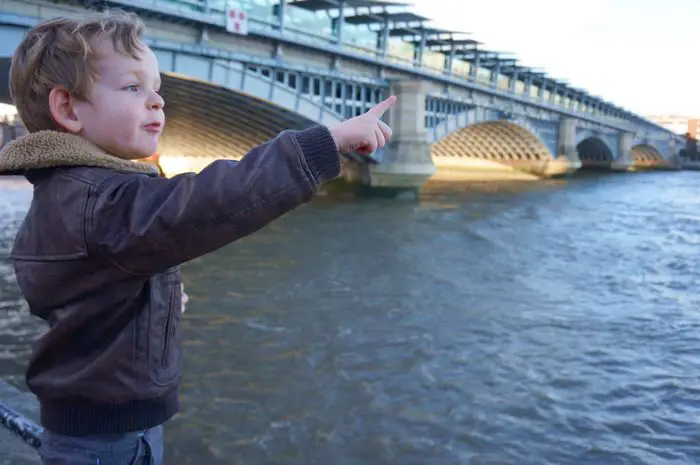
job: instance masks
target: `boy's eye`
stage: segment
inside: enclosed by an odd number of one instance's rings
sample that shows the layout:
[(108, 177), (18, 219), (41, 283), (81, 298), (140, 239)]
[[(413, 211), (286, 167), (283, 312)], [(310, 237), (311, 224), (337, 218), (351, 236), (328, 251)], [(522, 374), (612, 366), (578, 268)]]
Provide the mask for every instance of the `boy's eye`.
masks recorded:
[(130, 91), (138, 91), (138, 86), (136, 85), (130, 85), (128, 86), (127, 86), (123, 89)]

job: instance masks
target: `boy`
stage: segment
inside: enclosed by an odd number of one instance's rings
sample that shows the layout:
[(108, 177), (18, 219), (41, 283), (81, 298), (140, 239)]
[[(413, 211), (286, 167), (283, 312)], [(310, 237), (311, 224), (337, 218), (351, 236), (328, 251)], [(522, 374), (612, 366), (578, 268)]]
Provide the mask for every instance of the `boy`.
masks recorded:
[(366, 113), (329, 129), (320, 125), (301, 131), (286, 131), (250, 151), (238, 164), (217, 160), (197, 175), (190, 173), (167, 179), (159, 177), (151, 165), (132, 161), (155, 154), (164, 119), (158, 64), (154, 53), (142, 42), (143, 24), (134, 14), (105, 13), (80, 19), (59, 18), (43, 22), (30, 31), (12, 57), (10, 89), (21, 118), (30, 133), (0, 151), (0, 173), (23, 173), (34, 186), (34, 197), (10, 255), (19, 285), (33, 313), (49, 323), (49, 331), (36, 342), (26, 375), (27, 385), (40, 401), (42, 426), (46, 429), (40, 453), (44, 464), (161, 464), (163, 459), (162, 424), (177, 412), (182, 361), (179, 328), (183, 300), (179, 265), (254, 232), (313, 197), (320, 184), (339, 176), (339, 153), (355, 151), (367, 154), (384, 145), (391, 136), (391, 129), (379, 119), (396, 101), (392, 96)]

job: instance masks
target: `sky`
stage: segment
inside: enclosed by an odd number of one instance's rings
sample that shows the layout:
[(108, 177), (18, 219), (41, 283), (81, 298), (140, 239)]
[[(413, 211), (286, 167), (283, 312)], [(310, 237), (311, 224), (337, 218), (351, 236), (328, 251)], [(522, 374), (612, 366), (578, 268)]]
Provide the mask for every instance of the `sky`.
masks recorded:
[(404, 0), (413, 5), (411, 11), (433, 19), (432, 25), (441, 28), (472, 33), (469, 37), (483, 42), (486, 49), (511, 53), (521, 61), (520, 65), (540, 68), (555, 78), (568, 81), (572, 86), (585, 89), (592, 94), (644, 116), (667, 114), (700, 117), (700, 0)]
[(480, 41), (485, 49), (512, 53), (522, 65), (540, 68), (552, 77), (564, 80), (575, 86), (641, 115), (676, 114), (687, 116), (700, 116), (700, 0), (409, 0), (413, 12), (434, 19), (430, 24), (440, 28), (471, 33), (470, 38)]

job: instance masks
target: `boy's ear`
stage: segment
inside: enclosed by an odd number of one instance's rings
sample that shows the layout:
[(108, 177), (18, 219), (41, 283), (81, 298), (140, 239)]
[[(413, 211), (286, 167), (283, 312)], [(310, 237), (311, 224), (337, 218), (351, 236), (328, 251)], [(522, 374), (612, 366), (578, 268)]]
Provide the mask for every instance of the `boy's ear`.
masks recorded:
[(52, 89), (49, 95), (49, 107), (54, 121), (62, 128), (68, 132), (76, 134), (81, 131), (82, 125), (78, 117), (75, 112), (74, 107), (75, 99), (66, 89), (56, 87)]

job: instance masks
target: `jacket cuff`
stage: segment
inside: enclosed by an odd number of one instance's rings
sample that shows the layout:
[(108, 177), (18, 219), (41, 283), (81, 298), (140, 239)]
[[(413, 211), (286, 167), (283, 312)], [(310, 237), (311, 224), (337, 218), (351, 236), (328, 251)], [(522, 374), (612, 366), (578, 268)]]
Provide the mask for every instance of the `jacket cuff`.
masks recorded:
[(338, 177), (340, 174), (340, 156), (336, 144), (327, 127), (322, 125), (317, 125), (307, 129), (295, 131), (294, 135), (302, 151), (303, 156), (314, 179), (319, 185)]

